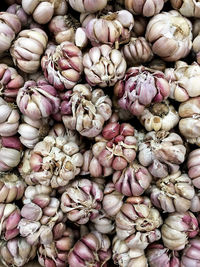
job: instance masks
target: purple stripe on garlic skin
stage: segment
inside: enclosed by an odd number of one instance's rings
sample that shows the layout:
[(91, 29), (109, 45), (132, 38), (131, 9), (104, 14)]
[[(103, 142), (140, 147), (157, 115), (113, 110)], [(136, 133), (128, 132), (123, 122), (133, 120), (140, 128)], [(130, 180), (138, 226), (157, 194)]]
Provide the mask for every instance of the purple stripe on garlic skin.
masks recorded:
[(181, 266), (183, 267), (194, 266), (198, 266), (199, 264), (200, 256), (199, 258), (200, 246), (200, 241), (199, 237), (197, 237), (193, 239), (189, 239), (189, 241), (186, 247), (183, 252), (183, 254), (181, 258)]
[(191, 152), (190, 153), (188, 157), (187, 165), (188, 169), (188, 174), (189, 176), (192, 180), (193, 185), (197, 188), (200, 189), (200, 149), (196, 149)]
[(17, 5), (16, 3), (14, 4), (9, 6), (6, 12), (10, 12), (9, 13), (17, 15), (17, 16), (19, 19), (23, 27), (27, 25), (28, 20), (28, 16), (27, 15), (23, 9), (21, 5)]
[(78, 1), (74, 0), (69, 0), (69, 3), (72, 8), (77, 11), (81, 13), (87, 13), (85, 12), (94, 13), (101, 10), (106, 7), (107, 3), (107, 0), (82, 0)]

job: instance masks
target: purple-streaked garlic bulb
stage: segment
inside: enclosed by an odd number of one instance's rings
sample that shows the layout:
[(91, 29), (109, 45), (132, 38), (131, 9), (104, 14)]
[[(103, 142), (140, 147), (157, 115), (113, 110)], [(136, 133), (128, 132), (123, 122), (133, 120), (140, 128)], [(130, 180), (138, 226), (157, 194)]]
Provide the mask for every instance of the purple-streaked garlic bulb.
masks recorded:
[(121, 108), (128, 110), (134, 115), (138, 116), (142, 114), (146, 106), (147, 106), (153, 102), (154, 103), (160, 102), (164, 100), (169, 96), (170, 92), (170, 87), (168, 81), (167, 81), (163, 72), (147, 68), (143, 66), (138, 67), (132, 67), (127, 70), (126, 74), (124, 79), (116, 83), (114, 90), (115, 95), (118, 99), (118, 103)]
[(188, 19), (184, 17), (178, 12), (174, 10), (167, 12), (163, 12), (159, 14), (154, 16), (149, 22), (147, 26), (146, 33), (146, 40), (152, 44), (152, 49), (153, 53), (157, 55), (166, 61), (175, 61), (185, 57), (188, 55), (192, 46), (192, 24)]
[(16, 34), (21, 30), (21, 23), (19, 19), (15, 14), (11, 14), (8, 12), (0, 12), (0, 21), (1, 25), (0, 34), (0, 54), (4, 53), (4, 52), (10, 48), (12, 42), (15, 38)]
[(34, 148), (35, 145), (48, 134), (49, 130), (49, 121), (47, 118), (45, 119), (34, 120), (30, 118), (27, 116), (23, 116), (23, 122), (19, 125), (18, 132), (20, 135), (20, 140), (22, 144), (28, 148)]
[(22, 113), (23, 114), (29, 117), (30, 119), (35, 120), (39, 120), (43, 118), (46, 118), (53, 114), (55, 114), (58, 112), (60, 105), (60, 100), (57, 93), (56, 89), (52, 86), (44, 79), (40, 79), (36, 82), (32, 80), (25, 82), (24, 86), (19, 90), (16, 101), (19, 108)]
[(189, 241), (186, 247), (183, 251), (183, 254), (181, 258), (181, 267), (185, 267), (194, 266), (194, 267), (199, 265), (200, 257), (200, 239), (199, 237), (195, 237), (197, 238), (187, 240)]
[(200, 18), (200, 8), (199, 1), (197, 0), (170, 0), (172, 7), (180, 12), (183, 16), (188, 17), (195, 17)]
[(123, 205), (123, 201), (124, 195), (123, 196), (120, 192), (116, 191), (115, 187), (113, 183), (107, 183), (104, 190), (103, 200), (102, 202), (103, 208), (107, 215), (113, 218), (115, 218), (115, 217), (120, 210), (122, 205)]
[(165, 72), (166, 76), (169, 81), (170, 85), (170, 98), (171, 98), (177, 101), (182, 102), (187, 101), (189, 98), (194, 97), (200, 96), (200, 90), (198, 85), (200, 82), (200, 66), (195, 62), (194, 62), (190, 65), (183, 61), (177, 61), (175, 64), (175, 68), (170, 68), (165, 70)]
[(114, 218), (112, 218), (106, 214), (106, 212), (102, 209), (101, 211), (100, 209), (98, 216), (92, 219), (90, 219), (91, 223), (90, 224), (90, 229), (95, 230), (103, 234), (112, 234), (115, 230), (115, 223), (113, 219)]
[(167, 100), (163, 101), (164, 102), (150, 104), (150, 106), (146, 107), (143, 112), (138, 118), (147, 131), (161, 131), (159, 130), (169, 131), (175, 127), (178, 124), (179, 120), (179, 115), (172, 104)]
[(19, 233), (18, 225), (21, 218), (20, 211), (20, 209), (14, 204), (7, 203), (9, 204), (0, 203), (0, 235), (1, 239), (8, 240), (12, 239), (18, 235)]
[(67, 217), (70, 221), (75, 222), (79, 224), (86, 224), (90, 219), (94, 219), (95, 218), (99, 215), (99, 211), (101, 210), (101, 204), (103, 197), (103, 193), (98, 184), (87, 179), (78, 179), (68, 185), (65, 191), (62, 195), (61, 200), (61, 208), (64, 213), (66, 213)]
[(124, 45), (121, 50), (122, 53), (128, 65), (131, 66), (138, 64), (142, 64), (150, 61), (153, 57), (153, 52), (152, 52), (150, 44), (148, 43), (144, 37), (140, 37), (136, 38), (132, 37), (129, 42), (129, 43)]
[(18, 72), (13, 68), (5, 64), (0, 64), (0, 96), (5, 100), (8, 102), (15, 102), (16, 97), (19, 90), (23, 85), (24, 84), (24, 80), (22, 76), (18, 74)]
[(124, 0), (126, 9), (127, 9), (135, 15), (141, 15), (147, 17), (151, 17), (155, 15), (156, 14), (160, 13), (160, 12), (162, 9), (166, 0), (150, 0), (152, 1), (146, 0)]
[(111, 257), (111, 248), (110, 250), (111, 243), (108, 237), (96, 231), (93, 231), (85, 235), (79, 240), (75, 243), (74, 247), (71, 250), (68, 256), (68, 262), (70, 267), (76, 267), (97, 266), (108, 267), (107, 263), (106, 263)]
[(18, 130), (19, 124), (20, 115), (18, 110), (15, 104), (11, 103), (7, 103), (4, 99), (0, 97), (0, 136), (5, 136), (7, 137), (12, 136), (16, 134)]
[(199, 116), (200, 112), (200, 97), (194, 97), (180, 104), (179, 109), (178, 111), (181, 118), (179, 122), (179, 127), (180, 133), (184, 136), (188, 143), (195, 144), (200, 147), (200, 120)]
[(143, 249), (135, 248), (129, 248), (124, 241), (120, 240), (117, 236), (115, 236), (112, 242), (112, 258), (115, 264), (121, 267), (139, 267), (137, 266), (144, 267), (148, 267), (147, 259), (146, 257)]
[(13, 136), (9, 137), (4, 137), (0, 138), (0, 172), (8, 171), (12, 169), (18, 165), (20, 161), (22, 154), (22, 145), (18, 137), (16, 136)]
[(24, 204), (21, 209), (21, 219), (18, 224), (18, 228), (21, 236), (26, 238), (27, 242), (32, 245), (40, 243), (41, 244), (50, 244), (53, 240), (53, 234), (52, 229), (55, 224), (61, 222), (65, 222), (66, 220), (60, 208), (60, 202), (58, 198), (51, 196), (52, 192), (52, 188), (48, 186), (40, 185), (34, 186), (28, 186), (25, 191), (23, 201)]
[[(0, 256), (1, 254), (0, 262), (2, 262), (3, 266), (28, 266), (25, 264), (33, 259), (34, 259), (37, 253), (37, 246), (33, 246), (27, 243), (28, 242), (24, 239), (26, 238), (19, 237), (17, 237), (7, 241), (0, 240)], [(32, 264), (30, 267), (34, 267), (36, 266)]]
[(169, 213), (174, 212), (184, 212), (190, 209), (192, 200), (195, 195), (195, 191), (191, 180), (188, 176), (187, 174), (183, 174), (179, 171), (176, 173), (168, 176), (164, 178), (160, 179), (156, 182), (156, 185), (154, 185), (150, 188), (151, 198), (152, 204), (156, 207), (164, 211)]
[(198, 234), (199, 230), (198, 226), (198, 222), (194, 214), (190, 212), (186, 212), (182, 213), (174, 212), (176, 213), (169, 214), (169, 215), (165, 220), (161, 228), (162, 239), (165, 247), (169, 249), (178, 251), (184, 249), (186, 245), (188, 242), (188, 238), (192, 238), (196, 236)]
[(113, 45), (118, 49), (119, 45), (123, 43), (125, 43), (129, 41), (131, 35), (131, 31), (134, 25), (134, 20), (133, 16), (129, 11), (125, 10), (121, 10), (114, 13), (110, 12), (108, 14), (98, 18), (91, 19), (86, 26), (86, 33), (88, 38), (91, 42), (93, 46), (97, 46), (100, 44), (105, 44), (113, 46)]
[(67, 2), (64, 0), (55, 0), (51, 1), (47, 0), (39, 0), (41, 1), (35, 0), (22, 0), (22, 6), (24, 10), (28, 15), (32, 15), (34, 20), (38, 23), (41, 24), (45, 24), (49, 22), (53, 16), (54, 15), (62, 15), (66, 14), (67, 10)]
[(47, 267), (53, 266), (51, 267), (58, 266), (63, 267), (67, 265), (68, 261), (68, 254), (72, 246), (73, 248), (75, 235), (72, 229), (68, 227), (63, 223), (62, 222), (55, 225), (52, 230), (53, 236), (53, 242), (49, 244), (43, 244), (39, 245), (38, 252), (38, 260), (41, 266)]
[(162, 245), (163, 244), (157, 243), (152, 243), (154, 244), (150, 244), (147, 249), (147, 253), (146, 253), (149, 265), (149, 267), (180, 267), (180, 262), (179, 255), (177, 251), (171, 251), (167, 248)]
[(107, 176), (111, 175), (114, 170), (120, 171), (127, 167), (129, 163), (133, 162), (136, 156), (137, 146), (137, 140), (134, 134), (134, 127), (127, 123), (110, 122), (103, 128), (102, 135), (96, 137), (95, 139), (96, 143), (92, 146), (93, 157), (90, 163), (89, 169), (90, 175), (94, 177)]
[(71, 42), (66, 41), (61, 43), (61, 44), (57, 46), (53, 44), (49, 44), (41, 61), (41, 65), (46, 79), (58, 90), (62, 91), (66, 89), (70, 89), (74, 87), (80, 79), (83, 69), (82, 57), (82, 53), (80, 49)]
[(148, 170), (144, 167), (136, 162), (132, 162), (134, 163), (130, 163), (130, 165), (124, 169), (123, 170), (114, 172), (112, 179), (113, 182), (116, 190), (126, 196), (139, 196), (143, 194), (145, 190), (149, 187), (152, 180), (152, 177)]
[(102, 89), (98, 89), (92, 90), (92, 88), (88, 85), (79, 84), (74, 87), (70, 97), (67, 96), (65, 100), (61, 102), (61, 114), (65, 116), (61, 117), (66, 128), (72, 130), (76, 130), (82, 135), (88, 137), (94, 137), (100, 134), (103, 128), (105, 121), (109, 120), (112, 114), (112, 102), (110, 98), (106, 95)]
[(182, 138), (177, 134), (164, 131), (160, 131), (156, 132), (152, 131), (146, 134), (144, 138), (143, 142), (140, 143), (139, 148), (138, 160), (143, 166), (147, 167), (150, 172), (154, 177), (159, 178), (163, 178), (171, 174), (175, 174), (179, 169), (179, 165), (184, 162), (185, 158), (186, 150), (185, 146), (184, 146)]
[(6, 11), (7, 12), (12, 13), (10, 14), (15, 14), (19, 19), (21, 23), (21, 24), (24, 28), (27, 24), (28, 22), (28, 17), (21, 5), (19, 5), (15, 3), (15, 4), (10, 5)]
[(129, 248), (133, 248), (144, 249), (151, 243), (160, 239), (161, 235), (159, 228), (163, 222), (160, 214), (158, 210), (153, 207), (149, 198), (139, 196), (141, 197), (130, 197), (126, 199), (116, 217), (116, 231), (117, 235), (120, 240), (124, 240), (126, 244)]
[(27, 73), (32, 73), (37, 72), (40, 66), (40, 59), (46, 48), (48, 40), (48, 37), (46, 33), (41, 29), (37, 28), (32, 28), (34, 29), (27, 29), (20, 32), (17, 38), (13, 44), (10, 50), (10, 53), (16, 66), (24, 72)]
[(49, 29), (55, 40), (57, 44), (60, 44), (65, 41), (74, 42), (75, 36), (75, 31), (80, 25), (79, 21), (77, 20), (69, 14), (62, 16), (56, 16), (52, 18), (48, 26)]
[(83, 63), (85, 75), (87, 82), (92, 86), (97, 86), (104, 87), (111, 86), (115, 85), (116, 82), (124, 77), (126, 69), (126, 62), (124, 58), (119, 50), (113, 49), (110, 46), (106, 45), (102, 45), (98, 47), (93, 47), (86, 53), (85, 54), (83, 58)]
[(200, 189), (200, 149), (196, 149), (192, 151), (191, 151), (188, 157), (187, 165), (188, 169), (188, 175), (192, 180), (193, 185), (197, 188)]
[(69, 0), (69, 3), (72, 8), (76, 11), (80, 12), (81, 13), (86, 13), (86, 12), (90, 13), (94, 13), (101, 10), (105, 8), (107, 4), (107, 0), (78, 0), (80, 1), (73, 0)]
[(18, 175), (14, 173), (2, 173), (4, 172), (0, 173), (0, 203), (11, 203), (16, 200), (16, 201), (22, 198), (23, 197), (26, 186), (26, 185), (19, 175)]
[(24, 156), (20, 165), (19, 170), (23, 178), (28, 185), (42, 184), (47, 186), (51, 185), (52, 188), (56, 188), (67, 185), (74, 177), (80, 173), (83, 162), (83, 157), (79, 150), (80, 150), (80, 140), (77, 140), (78, 136), (69, 130), (63, 135), (56, 137), (48, 135), (43, 140), (36, 144), (32, 150), (26, 150)]

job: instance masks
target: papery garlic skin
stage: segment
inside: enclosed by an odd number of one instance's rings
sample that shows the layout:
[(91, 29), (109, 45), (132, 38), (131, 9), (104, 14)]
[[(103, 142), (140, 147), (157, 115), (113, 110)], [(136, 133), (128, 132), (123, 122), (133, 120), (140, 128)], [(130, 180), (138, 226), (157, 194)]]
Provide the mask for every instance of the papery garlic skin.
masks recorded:
[(183, 251), (183, 254), (181, 258), (181, 265), (182, 267), (193, 266), (198, 266), (199, 262), (199, 257), (200, 245), (200, 241), (199, 237), (197, 237), (193, 239), (189, 239), (189, 241), (186, 247)]
[(39, 1), (37, 0), (22, 0), (22, 6), (25, 11), (28, 15), (32, 15), (35, 21), (40, 24), (45, 24), (49, 22), (54, 14), (57, 15), (62, 15), (66, 14), (67, 10), (67, 5), (66, 1), (62, 0), (52, 0), (54, 1), (44, 0)]
[(65, 41), (74, 42), (75, 38), (75, 31), (80, 25), (79, 21), (77, 20), (69, 14), (62, 16), (56, 16), (52, 18), (48, 26), (49, 29), (51, 33), (51, 35), (52, 33), (57, 44), (60, 44)]
[(173, 105), (167, 100), (166, 101), (158, 103), (152, 104), (148, 107), (144, 109), (144, 111), (138, 118), (147, 131), (161, 131), (159, 130), (169, 131), (175, 127), (178, 124), (179, 120), (179, 116)]
[(49, 116), (58, 112), (60, 105), (60, 100), (58, 96), (58, 94), (55, 88), (49, 84), (46, 80), (41, 78), (37, 82), (33, 81), (29, 81), (25, 82), (24, 86), (19, 90), (16, 101), (19, 108), (22, 113), (23, 114), (29, 117), (30, 119), (35, 120), (40, 120), (40, 119), (49, 117)]
[(26, 185), (22, 179), (21, 178), (21, 177), (13, 173), (4, 173), (0, 174), (0, 203), (10, 203), (16, 200), (18, 200), (22, 198), (23, 197), (26, 186)]
[(21, 23), (19, 19), (15, 14), (11, 14), (8, 12), (0, 12), (0, 21), (1, 25), (0, 36), (0, 54), (1, 54), (10, 48), (12, 42), (15, 38), (15, 36), (21, 29)]
[(101, 208), (101, 204), (103, 197), (103, 192), (95, 182), (91, 182), (90, 180), (86, 179), (80, 179), (75, 181), (68, 185), (65, 191), (62, 195), (61, 200), (61, 208), (63, 212), (67, 214), (67, 217), (70, 221), (75, 222), (79, 224), (86, 224), (89, 220), (97, 217)]
[(102, 89), (96, 89), (92, 91), (92, 88), (87, 84), (79, 84), (74, 87), (71, 96), (68, 100), (61, 102), (61, 114), (63, 113), (62, 119), (66, 129), (76, 130), (82, 135), (88, 137), (94, 137), (100, 134), (103, 128), (104, 123), (109, 120), (112, 114), (112, 102), (110, 98), (106, 95), (104, 93)]
[(136, 156), (137, 146), (137, 141), (135, 135), (134, 136), (135, 130), (130, 124), (126, 123), (119, 124), (118, 122), (109, 122), (103, 129), (102, 134), (95, 138), (96, 143), (92, 146), (93, 157), (91, 161), (89, 167), (90, 175), (93, 177), (108, 176), (112, 174), (114, 170), (123, 170), (130, 163), (134, 160)]
[(148, 170), (144, 167), (136, 162), (133, 162), (127, 167), (121, 171), (118, 171), (114, 172), (112, 179), (116, 190), (126, 196), (139, 196), (143, 194), (145, 190), (149, 187), (152, 180), (152, 177)]
[(53, 266), (66, 266), (66, 265), (68, 261), (68, 254), (72, 246), (73, 248), (75, 235), (72, 229), (68, 227), (63, 223), (59, 223), (54, 226), (52, 230), (53, 234), (53, 242), (49, 244), (47, 244), (39, 245), (38, 252), (38, 260), (41, 266), (47, 266), (51, 264)]
[(37, 28), (32, 28), (34, 29), (29, 29), (21, 31), (12, 46), (10, 50), (10, 54), (12, 55), (13, 59), (14, 62), (17, 67), (26, 73), (33, 73), (37, 71), (39, 69), (40, 65), (40, 58), (44, 52), (45, 49), (47, 45), (48, 39), (48, 37), (46, 33), (41, 29)]
[(150, 1), (146, 0), (125, 0), (125, 5), (126, 9), (127, 9), (135, 15), (141, 15), (146, 17), (150, 17), (155, 15), (156, 14), (160, 13), (160, 12), (162, 9), (166, 0), (157, 0), (159, 1), (153, 0)]
[(186, 150), (185, 146), (184, 146), (182, 138), (177, 134), (163, 131), (159, 131), (157, 132), (153, 131), (146, 134), (143, 141), (139, 146), (139, 151), (138, 160), (143, 166), (148, 167), (148, 169), (153, 176), (159, 178), (163, 178), (170, 174), (176, 173), (179, 169), (179, 165), (184, 162), (185, 158)]
[(65, 222), (66, 220), (60, 208), (60, 201), (56, 198), (51, 196), (52, 192), (53, 191), (51, 187), (42, 185), (38, 185), (34, 186), (29, 186), (26, 188), (23, 200), (23, 205), (21, 209), (21, 219), (18, 224), (18, 228), (21, 236), (26, 238), (26, 240), (29, 244), (34, 245), (39, 243), (42, 244), (51, 244), (53, 240), (53, 235), (52, 230), (55, 224), (61, 222)]
[(97, 217), (90, 219), (91, 221), (90, 228), (91, 230), (95, 230), (103, 234), (110, 234), (114, 232), (115, 230), (115, 223), (113, 219), (114, 218), (112, 218), (106, 214), (106, 212), (102, 209), (99, 213)]
[(107, 262), (111, 257), (111, 251), (110, 246), (111, 244), (109, 238), (105, 235), (103, 235), (96, 231), (93, 231), (85, 235), (79, 240), (76, 242), (74, 246), (70, 252), (68, 256), (68, 262), (70, 267), (75, 267), (80, 266), (78, 267), (93, 266), (107, 266)]
[(34, 148), (35, 145), (48, 134), (49, 130), (49, 121), (50, 120), (46, 119), (33, 120), (27, 116), (23, 116), (23, 122), (19, 125), (18, 132), (20, 135), (20, 140), (22, 144), (28, 148)]
[(160, 239), (161, 235), (159, 228), (162, 224), (162, 219), (158, 210), (152, 207), (150, 199), (146, 197), (129, 197), (125, 201), (120, 210), (116, 216), (116, 231), (117, 235), (120, 240), (124, 240), (126, 244), (129, 248), (133, 248), (144, 249), (148, 246), (148, 244)]
[(180, 267), (180, 262), (179, 255), (177, 251), (171, 251), (167, 248), (162, 245), (163, 244), (157, 243), (153, 243), (148, 246), (146, 255), (147, 255), (148, 262), (150, 267), (161, 267), (165, 266), (174, 267)]
[(18, 137), (16, 136), (12, 136), (10, 137), (2, 137), (0, 140), (0, 170), (1, 172), (8, 171), (12, 169), (18, 165), (20, 161), (22, 154), (22, 145)]
[(179, 109), (178, 111), (181, 118), (179, 122), (179, 129), (181, 133), (189, 143), (194, 144), (195, 144), (200, 147), (200, 121), (199, 117), (200, 111), (200, 97), (194, 97), (180, 104)]
[(117, 236), (115, 236), (112, 243), (112, 257), (114, 261), (114, 263), (120, 266), (121, 267), (139, 267), (137, 266), (144, 267), (148, 267), (147, 259), (145, 256), (144, 250), (143, 249), (135, 248), (129, 248), (124, 241), (120, 240)]
[(28, 262), (33, 259), (34, 259), (37, 253), (37, 246), (32, 246), (26, 242), (28, 241), (21, 237), (17, 237), (7, 241), (0, 240), (0, 252), (1, 258), (0, 260), (4, 266), (23, 266)]
[(148, 42), (152, 43), (152, 49), (153, 53), (159, 56), (166, 61), (175, 61), (185, 57), (188, 55), (192, 46), (192, 31), (191, 33), (192, 26), (191, 22), (180, 14), (180, 13), (174, 10), (167, 12), (163, 12), (159, 14), (154, 16), (149, 22), (147, 26), (146, 33), (146, 38)]
[(103, 9), (107, 4), (107, 0), (82, 0), (78, 1), (74, 0), (69, 0), (69, 3), (72, 8), (77, 11), (81, 13), (89, 12), (90, 13), (94, 13)]
[(48, 135), (43, 140), (36, 144), (33, 150), (26, 150), (23, 158), (19, 167), (19, 170), (23, 178), (28, 185), (42, 184), (47, 186), (51, 185), (52, 188), (56, 188), (67, 185), (71, 179), (80, 173), (83, 162), (83, 155), (79, 152), (80, 146), (79, 148), (80, 142), (74, 140), (73, 135), (71, 135), (69, 130), (69, 134), (65, 134), (64, 136), (55, 137)]
[(172, 212), (185, 212), (190, 209), (192, 200), (195, 195), (195, 191), (191, 180), (188, 176), (187, 174), (182, 174), (179, 170), (178, 172), (172, 175), (170, 175), (157, 181), (155, 186), (153, 185), (150, 189), (150, 193), (151, 193), (150, 197), (153, 204), (156, 207), (163, 210), (165, 212), (171, 213)]
[[(168, 79), (170, 84), (171, 89), (170, 90), (170, 98), (171, 98), (177, 101), (182, 102), (186, 101), (190, 98), (192, 97), (196, 97), (200, 95), (200, 92), (198, 84), (200, 83), (200, 66), (195, 62), (190, 65), (183, 61), (177, 61), (175, 64), (175, 68), (173, 69), (166, 69), (165, 72), (166, 76)], [(167, 76), (168, 74), (170, 76), (168, 77)]]
[(13, 105), (15, 104), (10, 104), (3, 100), (4, 99), (0, 97), (0, 136), (7, 136), (7, 137), (15, 135), (17, 133), (19, 125), (19, 121), (20, 117), (18, 109)]
[(196, 236), (198, 234), (199, 230), (198, 226), (198, 222), (194, 214), (190, 212), (180, 213), (177, 212), (170, 214), (165, 220), (161, 228), (162, 238), (165, 247), (169, 248), (169, 249), (178, 251), (184, 249), (186, 245), (188, 242), (188, 238), (192, 238)]
[(66, 89), (71, 89), (77, 84), (80, 79), (83, 69), (82, 57), (82, 53), (80, 49), (71, 42), (66, 41), (61, 43), (61, 44), (57, 46), (53, 44), (49, 44), (46, 50), (44, 55), (41, 60), (41, 66), (43, 70), (45, 78), (49, 81), (49, 83), (53, 85), (55, 89), (62, 91)]
[(183, 16), (190, 17), (195, 17), (200, 18), (200, 8), (199, 1), (197, 0), (178, 0), (180, 1), (174, 0), (170, 0), (172, 7), (180, 12)]
[(188, 175), (192, 180), (193, 185), (197, 188), (200, 189), (200, 149), (196, 149), (192, 151), (191, 151), (188, 157), (187, 165), (188, 171)]
[(126, 69), (126, 62), (124, 58), (119, 50), (113, 49), (110, 46), (106, 45), (102, 45), (98, 47), (93, 47), (88, 51), (90, 52), (84, 54), (83, 61), (84, 71), (87, 82), (92, 86), (96, 85), (102, 87), (113, 86), (116, 82), (124, 77)]
[(153, 53), (149, 44), (144, 37), (140, 37), (136, 38), (132, 37), (129, 42), (129, 43), (124, 45), (121, 50), (122, 53), (129, 66), (132, 66), (136, 64), (142, 64), (150, 61), (153, 57)]
[(15, 68), (10, 67), (6, 64), (2, 64), (4, 63), (0, 64), (0, 96), (8, 102), (14, 102), (16, 98), (17, 94), (19, 90), (23, 85), (24, 84), (24, 80), (22, 76), (18, 74), (18, 73)]
[(1, 239), (8, 240), (15, 238), (19, 233), (18, 225), (21, 218), (20, 213), (20, 209), (14, 204), (6, 204), (0, 203), (0, 212), (1, 210), (0, 219), (0, 233)]
[(19, 19), (21, 23), (21, 24), (23, 27), (27, 25), (28, 21), (28, 17), (24, 10), (23, 9), (21, 5), (17, 5), (16, 3), (14, 4), (9, 6), (7, 10), (6, 11), (6, 12), (10, 12), (9, 13), (17, 15), (17, 16)]
[(113, 46), (114, 44), (117, 50), (120, 44), (121, 44), (129, 41), (131, 33), (131, 31), (134, 25), (134, 19), (132, 15), (129, 11), (125, 10), (121, 10), (114, 13), (111, 12), (106, 15), (99, 18), (95, 18), (89, 21), (86, 26), (86, 33), (93, 46), (97, 46), (100, 44), (107, 44)]
[(115, 187), (113, 183), (107, 183), (104, 190), (103, 200), (102, 202), (103, 208), (108, 216), (115, 218), (115, 217), (121, 208), (122, 204), (123, 206), (123, 201), (124, 195), (123, 195), (115, 190)]
[(114, 90), (114, 95), (117, 97), (119, 106), (124, 109), (130, 111), (133, 115), (138, 116), (142, 114), (146, 106), (152, 103), (160, 102), (166, 99), (169, 95), (170, 91), (170, 87), (168, 81), (167, 81), (163, 72), (157, 71), (142, 66), (138, 67), (132, 67), (127, 70), (126, 74), (124, 79), (116, 83)]

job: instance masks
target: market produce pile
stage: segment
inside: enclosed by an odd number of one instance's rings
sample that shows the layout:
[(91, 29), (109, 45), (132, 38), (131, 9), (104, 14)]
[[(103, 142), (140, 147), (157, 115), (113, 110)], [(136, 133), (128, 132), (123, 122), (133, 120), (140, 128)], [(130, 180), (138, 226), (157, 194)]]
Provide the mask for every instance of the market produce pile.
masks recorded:
[(10, 0), (2, 0), (0, 11), (0, 266), (91, 267), (200, 267), (200, 0)]

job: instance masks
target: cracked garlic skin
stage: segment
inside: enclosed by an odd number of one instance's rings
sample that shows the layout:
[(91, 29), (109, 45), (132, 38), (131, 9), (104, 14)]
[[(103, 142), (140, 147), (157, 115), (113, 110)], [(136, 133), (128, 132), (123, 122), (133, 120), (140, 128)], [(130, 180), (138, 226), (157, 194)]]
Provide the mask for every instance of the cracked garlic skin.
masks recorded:
[(90, 219), (94, 219), (98, 216), (101, 209), (101, 204), (103, 197), (103, 193), (98, 184), (87, 179), (79, 179), (69, 184), (66, 189), (61, 198), (61, 208), (63, 212), (67, 214), (67, 217), (70, 221), (75, 222), (79, 224), (86, 224)]
[(125, 60), (120, 51), (116, 49), (112, 49), (110, 46), (106, 45), (102, 45), (98, 47), (92, 47), (83, 57), (83, 62), (85, 77), (88, 83), (92, 86), (99, 86), (103, 88), (109, 86), (114, 86), (116, 82), (124, 77), (126, 71), (126, 67), (127, 65)]
[(184, 162), (185, 158), (186, 150), (185, 146), (183, 145), (183, 141), (181, 137), (177, 134), (164, 131), (159, 131), (157, 132), (153, 131), (146, 134), (142, 142), (139, 146), (139, 151), (138, 160), (143, 166), (147, 167), (150, 172), (154, 177), (159, 178), (163, 178), (171, 174), (175, 174), (179, 169), (179, 165)]
[(194, 97), (180, 104), (179, 109), (178, 111), (181, 118), (179, 122), (179, 129), (181, 133), (189, 143), (194, 144), (195, 144), (200, 147), (200, 121), (199, 117), (200, 113), (200, 97)]
[(200, 95), (199, 82), (200, 84), (200, 66), (195, 62), (194, 62), (190, 65), (183, 61), (177, 61), (175, 64), (175, 68), (170, 68), (165, 70), (165, 74), (170, 84), (170, 98), (171, 98), (179, 102), (183, 102), (188, 100), (188, 99), (192, 97), (196, 97)]
[(152, 44), (152, 51), (166, 61), (175, 61), (185, 57), (189, 54), (192, 46), (192, 25), (190, 21), (184, 17), (178, 12), (174, 10), (167, 12), (163, 12), (159, 14), (154, 16), (149, 22), (147, 26), (146, 33), (146, 40)]
[(53, 85), (56, 90), (62, 91), (72, 89), (77, 83), (80, 79), (83, 69), (82, 57), (82, 53), (80, 49), (75, 45), (71, 42), (66, 41), (57, 46), (52, 43), (48, 45), (44, 55), (41, 60), (41, 66), (45, 77), (51, 85)]
[(190, 17), (195, 17), (200, 18), (200, 9), (199, 0), (170, 0), (172, 7), (180, 12), (183, 16)]
[(154, 103), (160, 102), (164, 100), (169, 96), (170, 92), (170, 87), (168, 81), (167, 81), (163, 72), (147, 68), (143, 66), (137, 67), (132, 67), (128, 69), (123, 80), (121, 80), (115, 84), (114, 90), (114, 94), (118, 100), (118, 103), (120, 107), (131, 112), (133, 115), (138, 116), (142, 114), (146, 106), (147, 106), (153, 102)]
[(93, 90), (88, 84), (79, 84), (74, 87), (72, 93), (71, 91), (71, 96), (67, 97), (61, 104), (61, 114), (63, 113), (62, 119), (66, 129), (76, 130), (83, 136), (91, 137), (95, 137), (100, 134), (106, 121), (109, 120), (112, 114), (112, 102), (110, 98), (106, 95), (104, 93), (102, 89), (97, 89)]
[(113, 239), (112, 246), (112, 253), (113, 253), (112, 257), (114, 261), (114, 263), (121, 267), (139, 267), (137, 266), (144, 267), (148, 267), (147, 259), (146, 257), (143, 249), (135, 248), (129, 248), (124, 241), (120, 240), (116, 235)]
[(20, 166), (19, 165), (19, 170), (23, 178), (28, 185), (40, 184), (49, 186), (50, 184), (54, 188), (67, 185), (71, 179), (78, 175), (81, 170), (81, 166), (83, 165), (83, 157), (79, 150), (79, 143), (70, 131), (62, 136), (55, 137), (53, 136), (46, 136), (43, 140), (36, 144), (32, 150), (26, 150)]
[(153, 185), (150, 189), (150, 197), (152, 202), (154, 206), (164, 211), (169, 213), (174, 212), (185, 212), (190, 209), (193, 197), (195, 196), (195, 191), (191, 180), (188, 176), (187, 174), (182, 174), (179, 170), (178, 172), (174, 174), (158, 180), (155, 185)]
[(198, 234), (199, 230), (198, 226), (198, 222), (194, 214), (190, 212), (186, 212), (182, 213), (174, 212), (176, 213), (169, 214), (167, 218), (165, 220), (161, 228), (162, 238), (164, 246), (171, 250), (179, 251), (180, 250), (184, 249), (186, 245), (188, 242), (188, 238), (192, 238), (196, 236)]
[(172, 106), (168, 100), (167, 100), (160, 103), (151, 104), (150, 106), (144, 109), (144, 111), (138, 118), (147, 131), (161, 131), (159, 130), (169, 131), (175, 127), (178, 124), (179, 120), (179, 116), (173, 105)]
[(161, 234), (159, 228), (162, 224), (162, 219), (158, 210), (153, 207), (149, 198), (140, 196), (141, 197), (130, 197), (126, 199), (120, 210), (116, 216), (116, 231), (117, 235), (120, 240), (124, 240), (126, 244), (129, 248), (133, 248), (144, 249), (151, 243), (161, 238)]

